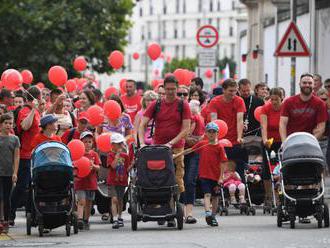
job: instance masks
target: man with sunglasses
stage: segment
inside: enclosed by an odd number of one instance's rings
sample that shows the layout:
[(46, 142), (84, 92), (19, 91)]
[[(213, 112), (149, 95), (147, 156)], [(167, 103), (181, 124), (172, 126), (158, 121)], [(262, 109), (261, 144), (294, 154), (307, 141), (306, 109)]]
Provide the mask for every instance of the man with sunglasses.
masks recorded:
[(183, 85), (180, 85), (177, 92), (177, 96), (182, 99), (186, 101), (188, 101), (189, 91), (188, 87)]
[(324, 135), (326, 121), (328, 120), (328, 116), (325, 102), (318, 97), (313, 94), (314, 84), (314, 79), (312, 74), (307, 73), (300, 76), (300, 93), (285, 100), (282, 107), (281, 112), (280, 122), (279, 129), (282, 142), (284, 142), (287, 136), (295, 132), (307, 132), (313, 134), (318, 140)]
[[(142, 118), (139, 130), (139, 139), (141, 147), (145, 145), (144, 140), (145, 131), (150, 120), (155, 119), (155, 130), (153, 138), (154, 144), (163, 144), (172, 148), (173, 154), (183, 153), (184, 147), (184, 139), (189, 132), (191, 119), (191, 112), (187, 101), (182, 102), (177, 95), (178, 89), (178, 80), (173, 76), (167, 76), (164, 80), (165, 97), (159, 101), (155, 101), (149, 105)], [(176, 180), (178, 184), (180, 193), (185, 192), (183, 179), (184, 175), (184, 156), (180, 154), (174, 161), (176, 168)], [(169, 220), (168, 227), (172, 227), (175, 226), (175, 222)]]

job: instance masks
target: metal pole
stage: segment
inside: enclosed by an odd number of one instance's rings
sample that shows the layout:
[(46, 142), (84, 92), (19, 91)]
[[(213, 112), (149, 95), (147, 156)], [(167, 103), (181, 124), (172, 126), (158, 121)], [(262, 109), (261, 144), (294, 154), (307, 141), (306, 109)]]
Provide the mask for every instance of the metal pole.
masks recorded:
[(313, 0), (311, 1), (309, 1), (309, 5), (310, 23), (310, 50), (312, 55), (309, 58), (309, 71), (313, 73), (315, 72), (315, 61), (316, 55), (315, 57), (316, 52), (316, 48), (315, 50), (316, 44), (316, 38), (315, 40), (316, 34), (316, 23), (315, 18), (316, 20), (315, 1)]
[(149, 81), (148, 76), (148, 55), (147, 53), (148, 43), (146, 39), (145, 46), (145, 82), (147, 86), (149, 82), (147, 81)]
[[(291, 57), (291, 71), (290, 69), (291, 75), (291, 95), (295, 95), (296, 79), (295, 81), (296, 73), (296, 57)], [(292, 22), (296, 23), (297, 17), (297, 0), (291, 0), (290, 4), (291, 16), (291, 20)]]
[[(279, 31), (278, 14), (278, 10), (276, 7), (275, 24), (275, 47), (277, 46), (279, 37)], [(277, 55), (275, 58), (274, 79), (275, 81), (275, 87), (279, 87), (278, 77), (278, 73), (279, 63)]]

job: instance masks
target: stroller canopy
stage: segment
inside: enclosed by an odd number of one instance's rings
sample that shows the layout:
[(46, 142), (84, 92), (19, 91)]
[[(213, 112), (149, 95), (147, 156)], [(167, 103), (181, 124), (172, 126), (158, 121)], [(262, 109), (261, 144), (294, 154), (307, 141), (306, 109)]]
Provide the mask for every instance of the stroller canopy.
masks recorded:
[(73, 168), (70, 152), (66, 145), (63, 144), (55, 141), (47, 141), (37, 146), (33, 152), (32, 157), (32, 169), (49, 166), (53, 165), (54, 166), (58, 165), (59, 166), (65, 166), (69, 168)]
[(298, 132), (290, 135), (282, 145), (282, 166), (289, 165), (304, 162), (308, 162), (325, 166), (325, 159), (319, 144), (316, 138), (312, 135), (308, 133), (304, 132)]

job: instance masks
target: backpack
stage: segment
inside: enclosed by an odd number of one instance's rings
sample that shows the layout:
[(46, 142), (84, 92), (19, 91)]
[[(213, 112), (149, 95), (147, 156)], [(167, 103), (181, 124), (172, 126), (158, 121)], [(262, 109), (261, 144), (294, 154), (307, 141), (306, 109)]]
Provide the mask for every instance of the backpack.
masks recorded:
[[(156, 102), (155, 109), (152, 115), (152, 119), (153, 119), (150, 132), (150, 136), (149, 138), (153, 137), (155, 124), (155, 120), (157, 115), (160, 110), (161, 104), (161, 98), (158, 98)], [(184, 100), (181, 98), (178, 105), (178, 111), (180, 114), (181, 121), (182, 123), (183, 114), (183, 110)]]
[(70, 130), (70, 134), (69, 132), (67, 143), (69, 143), (73, 138), (74, 134), (76, 130), (76, 128), (71, 128)]
[(31, 111), (32, 109), (33, 108), (29, 105), (26, 105), (26, 104), (22, 106), (18, 106), (15, 110), (12, 111), (14, 118), (14, 132), (17, 137), (21, 140), (21, 137), (24, 131), (22, 128), (20, 133), (18, 130), (17, 122), (18, 118), (18, 117), (20, 110), (21, 110), (25, 107), (28, 107)]

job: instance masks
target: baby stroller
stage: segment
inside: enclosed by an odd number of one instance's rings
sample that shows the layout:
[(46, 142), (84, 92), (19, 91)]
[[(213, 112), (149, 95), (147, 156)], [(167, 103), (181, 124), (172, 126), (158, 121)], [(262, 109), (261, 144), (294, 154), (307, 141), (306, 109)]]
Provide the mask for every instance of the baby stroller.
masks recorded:
[(271, 184), (272, 200), (271, 206), (264, 206), (264, 211), (263, 209), (264, 215), (266, 212), (273, 215), (277, 212), (277, 208), (276, 191), (277, 193), (276, 187), (277, 183), (274, 178), (274, 173), (273, 173), (275, 168), (278, 164), (279, 163), (278, 159), (278, 155), (273, 151), (270, 152), (266, 151), (266, 155), (267, 163), (269, 168), (271, 180)]
[(137, 174), (135, 179), (131, 180), (129, 188), (129, 198), (131, 217), (131, 226), (133, 231), (137, 230), (137, 222), (141, 221), (145, 222), (150, 221), (171, 221), (175, 219), (177, 220), (177, 227), (180, 231), (183, 227), (183, 208), (179, 201), (179, 196), (178, 185), (176, 184), (174, 163), (173, 162), (171, 149), (166, 146), (156, 145), (154, 146), (147, 146), (142, 148), (137, 152), (135, 165)]
[(39, 236), (43, 236), (44, 228), (49, 229), (53, 229), (65, 225), (66, 229), (66, 235), (70, 237), (71, 225), (73, 225), (75, 234), (78, 233), (77, 217), (73, 212), (75, 202), (74, 198), (73, 179), (73, 167), (70, 152), (64, 144), (53, 141), (48, 141), (41, 144), (35, 148), (32, 154), (31, 166), (32, 180), (30, 188), (30, 194), (32, 201), (31, 212), (28, 212), (26, 218), (26, 225), (27, 235), (31, 235), (31, 227), (38, 227)]
[(265, 194), (264, 186), (262, 181), (263, 151), (262, 139), (258, 136), (248, 136), (244, 138), (244, 142), (243, 147), (247, 150), (248, 158), (248, 162), (246, 167), (244, 171), (244, 176), (246, 189), (247, 201), (247, 208), (241, 208), (241, 214), (246, 213), (244, 214), (250, 215), (248, 214), (256, 215), (256, 210), (253, 205), (259, 206), (264, 202)]
[(321, 149), (318, 142), (315, 137), (308, 133), (300, 132), (290, 135), (283, 144), (280, 153), (281, 179), (281, 188), (280, 203), (278, 207), (277, 218), (277, 223), (278, 227), (281, 227), (283, 221), (290, 221), (290, 227), (295, 229), (295, 220), (297, 215), (300, 218), (305, 218), (309, 216), (313, 216), (316, 218), (319, 228), (321, 228), (324, 220), (324, 226), (329, 228), (329, 211), (328, 206), (324, 201), (324, 180), (323, 175), (325, 164), (325, 160)]

